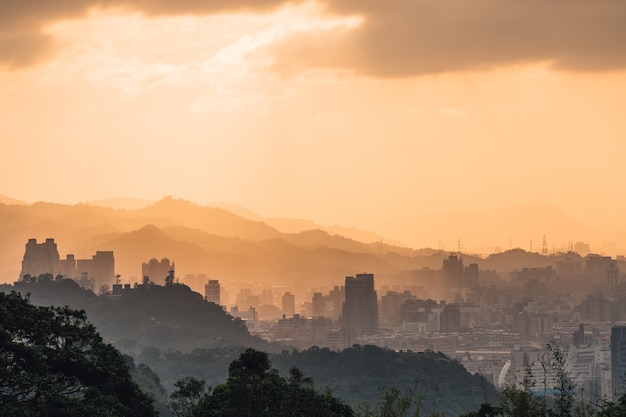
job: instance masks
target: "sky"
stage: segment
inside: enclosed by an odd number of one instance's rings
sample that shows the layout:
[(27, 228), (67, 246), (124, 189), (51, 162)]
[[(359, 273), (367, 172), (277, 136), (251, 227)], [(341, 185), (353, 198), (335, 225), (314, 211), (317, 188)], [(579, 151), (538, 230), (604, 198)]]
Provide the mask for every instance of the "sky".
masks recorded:
[(473, 0), (330, 0), (315, 2), (268, 0), (141, 0), (28, 0), (0, 3), (0, 133), (3, 162), (0, 166), (0, 194), (29, 202), (44, 200), (70, 204), (118, 196), (156, 200), (168, 194), (202, 204), (217, 202), (236, 203), (268, 217), (292, 217), (373, 230), (391, 238), (418, 245), (420, 228), (429, 216), (540, 203), (556, 207), (592, 229), (624, 229), (626, 163), (626, 3), (622, 0)]

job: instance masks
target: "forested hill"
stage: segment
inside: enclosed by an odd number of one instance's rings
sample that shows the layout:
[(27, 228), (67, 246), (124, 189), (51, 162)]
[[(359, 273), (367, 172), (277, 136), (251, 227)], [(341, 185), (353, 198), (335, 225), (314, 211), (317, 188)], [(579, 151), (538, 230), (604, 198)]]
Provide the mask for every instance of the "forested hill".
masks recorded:
[(375, 405), (383, 388), (395, 388), (402, 392), (415, 387), (417, 395), (423, 395), (422, 404), (422, 415), (429, 415), (435, 412), (441, 412), (448, 416), (455, 416), (468, 411), (478, 409), (483, 402), (496, 400), (497, 394), (495, 387), (479, 375), (471, 375), (457, 362), (440, 353), (430, 352), (398, 352), (373, 346), (354, 346), (339, 352), (314, 347), (301, 352), (285, 353), (271, 356), (273, 366), (282, 373), (286, 373), (290, 367), (297, 367), (314, 380), (316, 385), (333, 387), (335, 395), (341, 398), (356, 409), (360, 400)]
[(65, 306), (86, 311), (89, 321), (94, 324), (102, 336), (123, 352), (138, 354), (145, 348), (154, 346), (164, 351), (171, 350), (190, 351), (195, 348), (218, 348), (236, 346), (254, 347), (265, 350), (272, 350), (271, 346), (266, 342), (249, 334), (244, 322), (225, 313), (219, 306), (205, 301), (200, 294), (194, 292), (187, 286), (180, 284), (161, 286), (152, 284), (142, 285), (123, 291), (121, 295), (98, 296), (91, 292), (80, 287), (72, 280), (66, 279), (56, 280), (43, 276), (31, 282), (19, 282), (1, 287), (4, 292), (15, 291), (24, 294), (30, 294), (32, 304), (44, 306)]
[[(385, 389), (397, 389), (401, 395), (414, 390), (413, 399), (423, 395), (420, 416), (441, 413), (448, 417), (455, 417), (465, 412), (476, 410), (486, 401), (497, 403), (497, 395), (495, 387), (479, 375), (471, 375), (457, 362), (440, 353), (430, 352), (398, 352), (368, 345), (364, 346), (356, 345), (340, 352), (314, 347), (301, 352), (284, 350), (280, 353), (270, 355), (271, 366), (279, 371), (281, 375), (287, 376), (292, 367), (300, 369), (307, 377), (311, 377), (318, 390), (329, 386), (333, 391), (333, 395), (342, 399), (356, 411), (361, 403), (376, 407)], [(144, 351), (136, 361), (145, 363), (159, 375), (164, 387), (171, 391), (175, 382), (183, 377), (192, 376), (206, 381), (207, 385), (214, 386), (226, 382), (229, 364), (243, 351), (235, 349), (198, 349), (185, 354), (178, 352), (163, 353), (153, 348)]]
[[(94, 324), (102, 336), (123, 352), (132, 353), (138, 363), (145, 363), (155, 371), (166, 388), (171, 391), (175, 381), (191, 376), (203, 379), (212, 386), (223, 383), (227, 376), (227, 365), (246, 346), (269, 352), (279, 352), (281, 347), (270, 344), (250, 335), (244, 323), (230, 316), (214, 304), (204, 301), (201, 296), (184, 285), (177, 284), (162, 286), (151, 284), (140, 285), (117, 296), (98, 296), (80, 287), (72, 280), (41, 277), (31, 282), (22, 282), (1, 286), (4, 292), (14, 291), (29, 295), (32, 304), (47, 306), (65, 306), (86, 311), (89, 321)], [(458, 363), (439, 353), (429, 352), (397, 352), (372, 346), (355, 346), (340, 352), (314, 347), (301, 352), (285, 350), (270, 356), (272, 366), (285, 376), (295, 366), (312, 378), (318, 387), (332, 387), (336, 395), (356, 409), (360, 401), (374, 406), (381, 397), (381, 390), (391, 387), (403, 392), (416, 388), (416, 395), (423, 395), (422, 410), (426, 416), (437, 411), (451, 417), (478, 408), (482, 402), (496, 400), (496, 389), (482, 377), (470, 374)]]

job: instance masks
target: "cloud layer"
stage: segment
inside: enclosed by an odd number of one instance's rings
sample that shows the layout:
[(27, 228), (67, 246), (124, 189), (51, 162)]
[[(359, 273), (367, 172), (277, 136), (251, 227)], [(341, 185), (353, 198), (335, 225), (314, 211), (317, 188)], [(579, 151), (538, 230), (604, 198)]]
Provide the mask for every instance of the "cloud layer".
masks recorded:
[(372, 0), (335, 0), (329, 4), (334, 12), (360, 15), (365, 19), (358, 29), (316, 40), (316, 34), (303, 35), (282, 46), (280, 66), (321, 66), (342, 67), (371, 75), (393, 77), (477, 69), (534, 62), (549, 62), (557, 68), (576, 71), (624, 69), (626, 63), (626, 2), (617, 0), (588, 1), (584, 0), (553, 1), (533, 0), (389, 0), (384, 2)]
[(150, 16), (158, 16), (192, 14), (205, 14), (229, 12), (254, 12), (271, 10), (286, 3), (285, 0), (179, 0), (175, 1), (163, 0), (21, 0), (17, 1), (0, 1), (0, 67), (19, 68), (31, 65), (48, 58), (54, 53), (55, 47), (52, 39), (44, 31), (45, 26), (58, 20), (75, 18), (86, 15), (93, 8), (126, 10), (132, 12), (140, 12)]
[[(549, 62), (557, 68), (573, 71), (620, 70), (626, 68), (626, 4), (623, 0), (472, 0), (325, 0), (327, 11), (335, 15), (363, 17), (362, 23), (357, 28), (295, 35), (274, 49), (278, 68), (289, 71), (312, 67), (340, 68), (374, 76), (393, 77), (480, 69), (533, 62)], [(23, 0), (18, 2), (1, 2), (0, 8), (0, 43), (0, 63), (14, 67), (29, 65), (47, 58), (54, 50), (50, 39), (41, 31), (45, 24), (60, 19), (81, 16), (93, 7), (126, 9), (152, 15), (202, 14), (245, 11), (268, 11), (287, 3), (282, 0), (218, 0), (214, 1), (124, 0), (97, 1), (93, 0)]]

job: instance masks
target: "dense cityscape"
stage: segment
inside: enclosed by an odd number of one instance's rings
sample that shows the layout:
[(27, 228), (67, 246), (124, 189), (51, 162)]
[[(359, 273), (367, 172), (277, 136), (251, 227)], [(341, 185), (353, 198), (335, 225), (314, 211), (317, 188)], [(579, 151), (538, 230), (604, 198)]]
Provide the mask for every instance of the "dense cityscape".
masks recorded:
[(0, 0), (0, 133), (3, 162), (0, 166), (0, 417), (626, 417), (626, 193), (621, 191), (626, 151), (626, 1), (418, 0), (62, 0)]
[[(340, 351), (356, 344), (377, 346), (399, 351), (429, 351), (441, 352), (459, 362), (472, 374), (478, 373), (500, 389), (509, 384), (520, 385), (528, 369), (535, 387), (542, 387), (545, 370), (542, 365), (548, 354), (547, 346), (554, 342), (568, 351), (567, 370), (587, 398), (594, 401), (622, 393), (626, 368), (626, 327), (618, 325), (626, 319), (626, 289), (621, 271), (626, 269), (626, 259), (573, 252), (546, 254), (545, 244), (542, 256), (550, 266), (540, 267), (529, 266), (509, 271), (504, 275), (494, 270), (480, 270), (478, 263), (465, 264), (463, 253), (448, 253), (439, 269), (412, 270), (402, 283), (379, 285), (373, 273), (358, 273), (328, 289), (314, 287), (302, 295), (277, 286), (242, 287), (234, 282), (226, 286), (218, 279), (209, 279), (207, 274), (190, 275), (180, 278), (175, 275), (175, 263), (166, 258), (148, 260), (141, 265), (142, 281), (161, 285), (205, 282), (202, 293), (205, 300), (220, 306), (234, 317), (243, 319), (251, 333), (271, 342), (277, 342), (303, 350), (315, 346)], [(26, 281), (42, 274), (59, 275), (76, 280), (82, 286), (107, 297), (122, 297), (142, 282), (121, 283), (121, 277), (115, 274), (114, 254), (110, 251), (99, 251), (90, 259), (76, 259), (71, 254), (61, 260), (54, 239), (46, 239), (42, 244), (31, 238), (26, 245), (20, 279)], [(555, 385), (554, 375), (548, 375), (548, 386)]]

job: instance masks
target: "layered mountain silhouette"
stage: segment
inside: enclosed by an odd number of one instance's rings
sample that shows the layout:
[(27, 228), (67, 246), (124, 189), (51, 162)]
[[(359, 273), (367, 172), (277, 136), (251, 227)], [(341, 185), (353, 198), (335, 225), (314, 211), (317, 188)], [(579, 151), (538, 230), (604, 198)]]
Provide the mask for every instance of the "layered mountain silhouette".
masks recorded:
[(1, 204), (14, 205), (26, 205), (27, 203), (23, 201), (19, 200), (0, 194), (0, 202)]
[(92, 206), (114, 208), (118, 209), (133, 210), (143, 208), (148, 206), (152, 204), (153, 202), (149, 200), (132, 198), (112, 198), (108, 199), (92, 200), (85, 203)]
[(128, 279), (141, 280), (141, 263), (153, 258), (167, 257), (177, 263), (177, 276), (202, 273), (228, 280), (246, 277), (251, 280), (291, 283), (295, 280), (321, 276), (333, 282), (361, 270), (375, 270), (381, 272), (393, 272), (398, 269), (378, 256), (378, 252), (393, 250), (410, 254), (411, 249), (358, 241), (318, 230), (312, 230), (299, 233), (282, 233), (264, 222), (247, 219), (221, 208), (201, 206), (182, 200), (167, 197), (146, 207), (130, 210), (93, 206), (87, 204), (67, 205), (41, 202), (29, 205), (12, 205), (0, 204), (0, 248), (3, 258), (1, 274), (5, 282), (12, 282), (19, 274), (25, 244), (29, 238), (44, 239), (51, 236), (57, 243), (61, 258), (72, 252), (77, 258), (89, 258), (99, 250), (114, 250), (117, 272)]
[[(25, 244), (29, 238), (55, 238), (62, 259), (70, 252), (80, 259), (89, 258), (99, 250), (113, 250), (115, 255), (116, 272), (122, 275), (122, 282), (141, 282), (141, 263), (153, 258), (168, 258), (176, 263), (176, 276), (182, 279), (189, 274), (204, 274), (225, 281), (266, 282), (308, 290), (312, 287), (340, 284), (345, 276), (361, 272), (375, 273), (380, 286), (401, 274), (426, 268), (439, 269), (452, 248), (414, 249), (381, 241), (374, 233), (362, 232), (376, 240), (360, 240), (316, 227), (315, 223), (304, 221), (268, 221), (247, 218), (220, 207), (203, 206), (179, 199), (166, 197), (147, 206), (131, 210), (82, 204), (70, 205), (40, 202), (28, 205), (0, 203), (0, 281), (14, 282), (19, 274)], [(505, 232), (523, 228), (525, 223), (521, 213), (537, 210), (551, 214), (541, 221), (572, 229), (572, 235), (583, 228), (565, 215), (539, 207), (518, 208), (505, 211), (502, 216), (491, 213), (471, 217), (464, 223), (461, 217), (453, 223), (464, 233), (478, 235), (489, 228), (500, 228)], [(484, 258), (465, 255), (465, 263), (477, 262), (482, 269), (496, 269), (500, 271), (522, 267), (554, 265), (556, 261), (535, 253), (509, 250), (502, 254)], [(199, 284), (190, 282), (193, 289), (202, 292)], [(541, 242), (536, 241), (535, 252), (539, 252)]]

